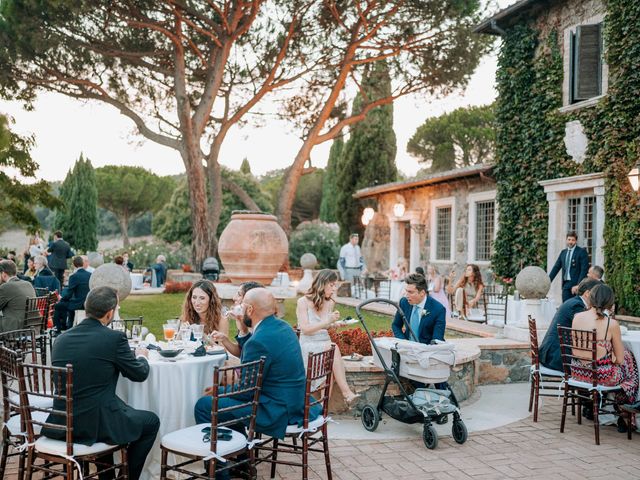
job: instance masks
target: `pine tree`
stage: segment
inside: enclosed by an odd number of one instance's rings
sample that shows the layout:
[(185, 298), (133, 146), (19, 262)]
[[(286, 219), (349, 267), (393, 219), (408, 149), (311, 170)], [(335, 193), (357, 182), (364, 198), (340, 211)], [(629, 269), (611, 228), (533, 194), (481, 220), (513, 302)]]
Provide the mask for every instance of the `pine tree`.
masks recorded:
[(336, 212), (337, 177), (340, 167), (340, 162), (344, 148), (344, 141), (342, 137), (337, 137), (332, 144), (327, 165), (323, 179), (322, 194), (322, 199), (320, 209), (320, 220), (329, 223), (333, 223), (337, 221)]
[[(397, 169), (395, 164), (396, 148), (396, 138), (393, 128), (393, 105), (389, 104), (371, 110), (364, 120), (351, 129), (349, 139), (344, 148), (337, 177), (336, 214), (340, 229), (340, 240), (346, 242), (350, 233), (354, 232), (362, 234), (364, 230), (360, 220), (364, 208), (357, 199), (352, 198), (353, 193), (359, 189), (395, 181), (397, 177)], [(391, 94), (391, 82), (386, 62), (378, 62), (366, 72), (362, 82), (362, 86), (367, 95), (369, 102)], [(354, 99), (353, 112), (361, 111), (364, 100), (360, 93)]]
[(85, 159), (82, 154), (67, 175), (60, 189), (60, 198), (64, 204), (63, 208), (57, 211), (54, 225), (56, 230), (61, 230), (65, 239), (75, 248), (81, 251), (88, 251), (95, 250), (98, 244), (97, 237), (97, 193), (95, 172), (89, 159)]
[(252, 174), (250, 165), (248, 159), (245, 157), (242, 162), (240, 168), (240, 172), (243, 174), (247, 175), (251, 175)]

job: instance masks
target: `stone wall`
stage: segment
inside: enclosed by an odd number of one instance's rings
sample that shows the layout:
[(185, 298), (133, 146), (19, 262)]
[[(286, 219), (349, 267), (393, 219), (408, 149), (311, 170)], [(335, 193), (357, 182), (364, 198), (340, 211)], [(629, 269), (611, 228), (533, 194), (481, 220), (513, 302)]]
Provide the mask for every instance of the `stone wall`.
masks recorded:
[(529, 348), (503, 349), (489, 349), (481, 347), (481, 353), (478, 363), (478, 385), (495, 384), (499, 384), (528, 381), (531, 362), (530, 352)]

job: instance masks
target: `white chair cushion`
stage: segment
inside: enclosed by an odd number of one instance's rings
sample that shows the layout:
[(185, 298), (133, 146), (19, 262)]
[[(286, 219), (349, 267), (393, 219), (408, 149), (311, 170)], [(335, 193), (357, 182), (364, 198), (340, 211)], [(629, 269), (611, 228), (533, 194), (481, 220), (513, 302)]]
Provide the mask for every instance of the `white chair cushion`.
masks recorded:
[(542, 365), (540, 365), (539, 373), (544, 376), (560, 377), (564, 377), (564, 372), (548, 368)]
[[(36, 407), (45, 408), (51, 408), (53, 405), (53, 399), (51, 398), (34, 395), (30, 394), (28, 397), (29, 401), (29, 405)], [(19, 404), (20, 402), (19, 396), (16, 394), (10, 394), (10, 401), (15, 404)]]
[[(20, 424), (20, 415), (13, 415), (6, 424), (6, 425), (11, 435), (15, 436), (20, 435), (26, 436), (26, 433), (22, 431)], [(31, 415), (34, 420), (41, 422), (45, 422), (48, 417), (48, 412), (33, 411)], [(39, 434), (41, 430), (41, 426), (37, 425), (34, 425), (34, 433)]]
[[(593, 389), (593, 385), (591, 383), (579, 381), (574, 379), (570, 378), (568, 384), (572, 387), (584, 389), (589, 390)], [(608, 386), (598, 385), (595, 389), (602, 392), (606, 392), (618, 390), (622, 388), (619, 386)]]
[[(53, 455), (62, 456), (66, 456), (66, 442), (52, 439), (42, 436), (36, 440), (34, 448), (39, 452)], [(115, 446), (99, 442), (89, 446), (81, 444), (73, 444), (73, 453), (74, 457), (78, 457), (86, 455), (92, 455), (115, 448)]]
[[(309, 429), (318, 429), (324, 425), (328, 421), (324, 416), (320, 416), (310, 423), (309, 421)], [(298, 434), (302, 432), (304, 428), (297, 425), (288, 425), (286, 430), (286, 434), (289, 435)]]
[[(210, 456), (210, 441), (204, 442), (202, 429), (212, 424), (204, 423), (176, 431), (167, 434), (162, 437), (161, 444), (164, 447), (175, 452), (204, 457)], [(216, 455), (223, 457), (242, 450), (247, 446), (247, 438), (242, 434), (232, 430), (232, 438), (229, 440), (218, 440)]]

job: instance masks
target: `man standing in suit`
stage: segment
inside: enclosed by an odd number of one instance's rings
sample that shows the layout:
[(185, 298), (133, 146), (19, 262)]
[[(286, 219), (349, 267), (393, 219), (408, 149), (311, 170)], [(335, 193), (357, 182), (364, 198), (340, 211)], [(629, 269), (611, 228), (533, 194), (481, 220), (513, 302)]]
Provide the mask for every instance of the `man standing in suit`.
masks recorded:
[(61, 290), (61, 284), (57, 277), (54, 276), (53, 272), (49, 269), (47, 257), (39, 255), (34, 258), (34, 266), (36, 270), (36, 276), (34, 277), (33, 284), (34, 288), (47, 288), (51, 292), (55, 291), (60, 292)]
[(17, 266), (12, 260), (0, 260), (0, 332), (4, 332), (21, 329), (24, 325), (27, 298), (31, 298), (36, 296), (35, 291), (30, 282), (17, 278)]
[(567, 248), (562, 250), (549, 275), (550, 280), (553, 281), (558, 272), (562, 270), (562, 299), (563, 303), (576, 294), (577, 290), (577, 286), (582, 279), (586, 277), (589, 267), (589, 259), (587, 250), (577, 245), (577, 236), (576, 232), (569, 232), (566, 237), (566, 242)]
[[(111, 287), (99, 287), (92, 290), (87, 296), (85, 303), (87, 318), (78, 325), (58, 337), (53, 346), (52, 364), (58, 367), (73, 364), (73, 442), (87, 445), (102, 442), (113, 445), (128, 445), (129, 478), (135, 480), (139, 478), (146, 458), (154, 443), (160, 424), (158, 417), (152, 412), (133, 409), (115, 395), (117, 381), (120, 374), (132, 381), (139, 382), (146, 380), (149, 374), (148, 353), (146, 349), (137, 349), (135, 354), (131, 351), (125, 333), (108, 328), (118, 304), (117, 292)], [(59, 440), (63, 431), (43, 429), (43, 435)], [(63, 424), (65, 419), (52, 415), (47, 422)], [(65, 410), (64, 402), (56, 400), (54, 407), (59, 410)]]
[(85, 300), (89, 292), (89, 282), (91, 274), (83, 268), (84, 260), (80, 255), (73, 258), (73, 264), (76, 269), (74, 273), (70, 275), (68, 285), (62, 292), (60, 301), (55, 305), (54, 322), (57, 334), (73, 326), (75, 311), (83, 309)]
[(563, 370), (558, 333), (558, 326), (567, 327), (571, 327), (575, 315), (590, 308), (589, 296), (590, 290), (602, 282), (589, 278), (585, 278), (579, 284), (577, 290), (577, 296), (572, 297), (562, 304), (558, 309), (547, 331), (543, 341), (539, 348), (539, 353), (540, 363), (544, 366), (553, 370), (559, 371)]
[[(439, 302), (428, 296), (428, 285), (424, 276), (418, 273), (412, 273), (405, 278), (405, 296), (400, 301), (399, 305), (409, 322), (411, 328), (419, 343), (429, 344), (436, 340), (444, 341), (444, 336), (446, 324), (446, 310)], [(399, 312), (397, 312), (392, 324), (392, 329), (395, 337), (410, 340), (416, 340), (411, 335), (409, 329), (406, 328)]]
[[(302, 424), (304, 413), (304, 404), (306, 377), (300, 346), (296, 334), (290, 325), (274, 316), (276, 305), (273, 295), (266, 288), (254, 288), (246, 293), (241, 304), (244, 309), (244, 323), (252, 327), (254, 331), (242, 339), (241, 363), (256, 361), (265, 356), (262, 385), (256, 417), (256, 431), (280, 439), (284, 438), (287, 426), (291, 424)], [(204, 391), (206, 395), (199, 399), (194, 408), (195, 419), (198, 424), (211, 422), (212, 397), (210, 387)], [(238, 399), (227, 398), (219, 400), (219, 409), (246, 402), (250, 397), (238, 395)], [(249, 413), (246, 409), (236, 409), (219, 416), (219, 421), (224, 421), (245, 416)], [(310, 414), (310, 420), (314, 420), (319, 412), (320, 408), (314, 408)]]
[(56, 231), (54, 234), (54, 242), (49, 246), (48, 251), (50, 254), (49, 265), (59, 282), (62, 287), (64, 284), (64, 273), (67, 267), (67, 259), (72, 257), (74, 254), (69, 245), (62, 237), (62, 232)]

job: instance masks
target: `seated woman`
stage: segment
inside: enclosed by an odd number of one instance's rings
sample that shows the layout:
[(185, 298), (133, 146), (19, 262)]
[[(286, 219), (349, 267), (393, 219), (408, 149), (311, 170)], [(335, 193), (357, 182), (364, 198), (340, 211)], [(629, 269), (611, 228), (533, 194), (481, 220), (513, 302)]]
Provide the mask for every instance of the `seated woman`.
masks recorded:
[(399, 257), (397, 261), (397, 266), (393, 268), (386, 272), (387, 275), (390, 280), (403, 281), (408, 274), (409, 273), (408, 264), (407, 260), (403, 257)]
[[(616, 402), (621, 403), (635, 403), (639, 384), (638, 370), (632, 353), (624, 349), (620, 327), (617, 321), (609, 316), (615, 301), (614, 293), (611, 288), (604, 284), (599, 284), (590, 290), (590, 309), (575, 315), (571, 328), (582, 330), (596, 330), (597, 350), (597, 383), (606, 386), (621, 386), (621, 391), (616, 392)], [(573, 355), (581, 358), (572, 360), (571, 370), (573, 378), (577, 380), (592, 383), (591, 364), (591, 353), (574, 349)]]
[(429, 294), (432, 298), (440, 303), (445, 307), (447, 320), (451, 317), (451, 310), (448, 298), (444, 286), (444, 280), (435, 266), (430, 264), (427, 268), (427, 274), (426, 278), (428, 283), (428, 288)]
[[(327, 329), (335, 325), (341, 316), (337, 310), (333, 310), (335, 303), (333, 297), (336, 291), (337, 274), (331, 270), (326, 269), (320, 271), (314, 280), (310, 288), (305, 295), (298, 299), (296, 311), (298, 326), (300, 330), (300, 344), (304, 363), (306, 369), (309, 353), (319, 353), (329, 349), (332, 343)], [(360, 396), (353, 392), (347, 383), (344, 365), (339, 348), (336, 346), (334, 355), (333, 374), (336, 382), (341, 391), (346, 403), (350, 404)]]
[(451, 271), (449, 279), (449, 285), (446, 292), (454, 296), (454, 306), (459, 315), (466, 319), (470, 314), (470, 309), (478, 307), (484, 289), (484, 285), (480, 271), (478, 266), (474, 264), (468, 264), (462, 277), (455, 283), (453, 283), (455, 272)]
[[(247, 336), (250, 332), (249, 327), (244, 324), (241, 303), (246, 293), (253, 288), (265, 288), (262, 284), (252, 281), (241, 284), (233, 299), (234, 303), (234, 307), (226, 311), (226, 317), (235, 319), (238, 334), (236, 338), (237, 339)], [(212, 340), (220, 344), (232, 355), (239, 358), (241, 354), (241, 345), (230, 340), (228, 336), (228, 330), (225, 332), (214, 330), (211, 335)]]
[(204, 334), (209, 335), (216, 331), (221, 332), (228, 336), (229, 328), (228, 319), (222, 315), (221, 310), (222, 304), (217, 292), (214, 283), (208, 280), (198, 280), (200, 281), (194, 282), (186, 295), (180, 320), (182, 322), (190, 324), (199, 324), (204, 325)]

